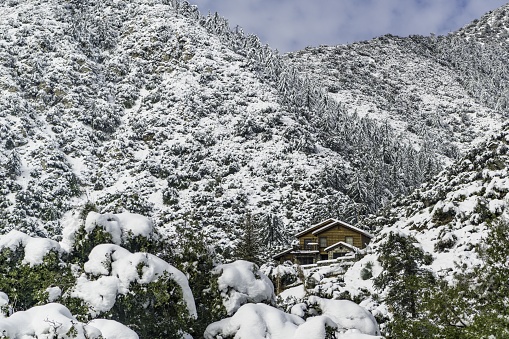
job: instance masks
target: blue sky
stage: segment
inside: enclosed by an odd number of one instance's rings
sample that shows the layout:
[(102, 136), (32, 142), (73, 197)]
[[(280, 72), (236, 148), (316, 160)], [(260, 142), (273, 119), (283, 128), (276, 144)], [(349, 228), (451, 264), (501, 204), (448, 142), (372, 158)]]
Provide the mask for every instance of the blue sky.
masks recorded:
[(283, 52), (298, 50), (307, 46), (332, 45), (365, 40), (389, 33), (402, 36), (413, 34), (429, 35), (430, 33), (443, 34), (456, 30), (487, 12), (505, 4), (509, 0), (310, 0), (190, 0), (191, 3), (198, 5), (201, 13), (216, 12), (227, 18), (232, 26), (240, 25), (246, 33), (257, 34), (263, 43), (267, 43), (273, 48)]

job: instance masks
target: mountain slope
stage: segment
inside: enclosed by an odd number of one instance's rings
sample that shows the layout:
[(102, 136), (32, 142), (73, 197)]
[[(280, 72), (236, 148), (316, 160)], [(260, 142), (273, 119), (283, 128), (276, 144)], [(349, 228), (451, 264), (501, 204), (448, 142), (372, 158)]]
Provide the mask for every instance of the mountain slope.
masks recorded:
[(453, 34), (461, 37), (480, 41), (486, 43), (492, 43), (496, 42), (504, 44), (507, 44), (509, 40), (509, 3), (507, 4), (487, 13), (480, 18), (465, 26)]
[(507, 44), (501, 44), (484, 27), (489, 23), (498, 29), (495, 36), (502, 36), (507, 19), (506, 6), (484, 16), (479, 27), (473, 24), (445, 37), (430, 37), (414, 36), (403, 38), (388, 35), (368, 41), (346, 45), (313, 47), (286, 55), (286, 60), (292, 65), (326, 87), (330, 97), (344, 105), (347, 111), (388, 123), (400, 133), (419, 147), (431, 147), (449, 159), (459, 156), (457, 150), (464, 151), (484, 137), (485, 133), (500, 124), (508, 112), (508, 81)]
[[(96, 210), (104, 212), (120, 212), (125, 210), (150, 216), (162, 232), (172, 232), (177, 225), (200, 229), (223, 254), (229, 257), (242, 231), (240, 226), (247, 213), (253, 214), (256, 220), (275, 220), (282, 234), (302, 228), (314, 221), (340, 212), (350, 220), (356, 220), (398, 194), (407, 192), (440, 167), (432, 151), (417, 151), (397, 139), (391, 128), (345, 112), (342, 107), (327, 99), (320, 87), (298, 74), (255, 37), (230, 30), (227, 21), (216, 15), (200, 16), (196, 8), (185, 2), (173, 1), (140, 0), (133, 2), (118, 1), (50, 2), (43, 4), (33, 1), (10, 5), (2, 2), (0, 33), (0, 85), (1, 181), (0, 209), (2, 232), (17, 229), (32, 234), (60, 238), (61, 218), (66, 211)], [(375, 197), (367, 193), (374, 189)]]
[[(489, 233), (495, 225), (505, 225), (509, 217), (508, 208), (509, 194), (509, 125), (505, 124), (502, 129), (468, 152), (460, 159), (430, 181), (424, 184), (408, 196), (395, 200), (377, 215), (366, 218), (359, 227), (376, 229), (376, 234), (363, 258), (354, 263), (344, 260), (327, 267), (310, 268), (307, 273), (314, 282), (307, 294), (331, 298), (352, 298), (371, 311), (383, 325), (385, 331), (394, 311), (386, 298), (389, 289), (399, 295), (398, 304), (403, 305), (410, 292), (402, 285), (394, 285), (380, 289), (375, 288), (374, 281), (385, 273), (380, 263), (392, 260), (398, 270), (389, 279), (401, 281), (407, 273), (402, 263), (420, 259), (414, 253), (422, 252), (426, 259), (415, 267), (418, 272), (429, 272), (435, 282), (432, 286), (422, 285), (414, 286), (421, 309), (430, 306), (430, 292), (441, 300), (445, 309), (434, 309), (446, 322), (451, 312), (459, 312), (455, 316), (468, 322), (469, 316), (478, 315), (482, 311), (474, 306), (474, 302), (482, 305), (482, 298), (477, 294), (468, 293), (468, 288), (474, 291), (483, 283), (490, 284), (490, 279), (486, 281), (467, 280), (468, 274), (479, 273), (486, 264), (486, 254), (480, 255), (487, 247), (505, 248), (503, 237), (501, 243), (493, 243), (494, 236)], [(449, 288), (459, 287), (455, 295), (469, 306), (460, 312), (449, 304), (455, 297), (446, 294), (440, 282), (450, 283)], [(499, 262), (491, 262), (492, 266), (503, 274), (508, 267), (502, 257)], [(418, 250), (402, 253), (402, 243), (393, 240), (409, 239), (410, 248)], [(282, 294), (286, 296), (294, 294), (300, 303), (303, 297), (296, 287)], [(421, 316), (427, 321), (444, 325), (427, 314), (429, 308)], [(336, 276), (329, 274), (342, 265), (347, 268)], [(418, 321), (418, 317), (409, 317), (408, 321)], [(507, 235), (506, 226), (500, 226), (505, 230), (503, 235)], [(399, 319), (399, 324), (404, 324), (405, 320)], [(501, 299), (500, 304), (507, 302)], [(463, 326), (456, 328), (461, 331)], [(289, 300), (290, 305), (295, 301)]]
[[(321, 219), (335, 214), (353, 223), (376, 211), (395, 196), (405, 194), (437, 172), (442, 167), (437, 153), (454, 159), (459, 141), (470, 142), (472, 137), (464, 127), (482, 122), (482, 126), (495, 126), (502, 112), (467, 93), (451, 78), (450, 70), (456, 58), (445, 60), (439, 78), (428, 76), (433, 64), (424, 72), (410, 61), (412, 71), (404, 77), (425, 100), (419, 109), (436, 111), (431, 118), (414, 107), (415, 97), (401, 84), (394, 60), (372, 67), (386, 77), (367, 97), (365, 85), (373, 80), (371, 75), (345, 78), (354, 92), (341, 92), (331, 78), (325, 83), (311, 77), (311, 69), (299, 74), (299, 66), (261, 45), (256, 37), (244, 35), (241, 30), (230, 31), (228, 22), (217, 15), (201, 16), (195, 7), (180, 1), (139, 0), (134, 2), (112, 1), (2, 3), (0, 31), (0, 134), (1, 184), (0, 209), (2, 232), (17, 229), (35, 234), (59, 238), (61, 231), (61, 217), (66, 211), (96, 210), (104, 212), (120, 212), (125, 210), (150, 216), (161, 231), (171, 233), (177, 225), (199, 229), (228, 257), (242, 233), (242, 221), (248, 213), (267, 227), (280, 227), (279, 233), (291, 233)], [(403, 39), (386, 38), (365, 44), (367, 49), (337, 57), (347, 64), (364, 64), (369, 53), (384, 61), (383, 54), (425, 58), (433, 44), (425, 37), (419, 44)], [(379, 117), (351, 111), (361, 101), (349, 101), (355, 91), (364, 91), (363, 100), (389, 115), (395, 111), (412, 116), (407, 125), (376, 122)], [(477, 86), (486, 86), (488, 94), (505, 86), (503, 81), (487, 83), (487, 78), (500, 67), (494, 67), (483, 77), (472, 74)], [(417, 129), (414, 134), (397, 135), (402, 127)], [(441, 86), (444, 93), (434, 97), (432, 86)], [(344, 98), (328, 95), (324, 87)], [(412, 146), (419, 137), (420, 151)], [(324, 67), (312, 71), (317, 74), (328, 69)], [(443, 111), (451, 112), (448, 118), (441, 117)], [(452, 135), (458, 142), (447, 142)], [(440, 46), (448, 46), (445, 39)]]
[(501, 130), (466, 154), (462, 159), (439, 175), (433, 180), (423, 185), (407, 197), (395, 201), (378, 218), (368, 220), (383, 231), (379, 238), (391, 231), (402, 231), (414, 235), (421, 243), (424, 250), (434, 254), (434, 262), (431, 266), (435, 272), (448, 271), (455, 267), (455, 262), (472, 265), (475, 257), (474, 251), (476, 244), (481, 243), (488, 223), (492, 223), (501, 218), (507, 218), (508, 171), (509, 161), (508, 151), (509, 127), (507, 123)]
[[(252, 185), (261, 188), (255, 177), (251, 183), (241, 179), (250, 175), (248, 167), (262, 147), (266, 158), (282, 156), (285, 140), (279, 131), (272, 139), (272, 130), (281, 131), (295, 123), (288, 114), (283, 123), (276, 90), (260, 81), (245, 58), (224, 47), (220, 42), (192, 20), (177, 14), (170, 6), (149, 0), (133, 3), (122, 2), (94, 3), (45, 6), (33, 12), (30, 5), (12, 7), (6, 14), (2, 31), (8, 38), (3, 41), (3, 63), (2, 128), (5, 145), (4, 158), (17, 155), (20, 167), (5, 174), (13, 179), (5, 182), (8, 220), (16, 216), (20, 219), (51, 222), (72, 205), (71, 198), (76, 197), (75, 203), (80, 204), (84, 198), (107, 209), (125, 208), (150, 213), (154, 204), (163, 205), (163, 190), (169, 206), (167, 219), (177, 219), (176, 215), (197, 211), (222, 194), (221, 189), (228, 187), (227, 194), (215, 204), (243, 210), (248, 198), (245, 193)], [(291, 175), (295, 169), (290, 160), (281, 166), (275, 165), (281, 175)], [(307, 157), (295, 153), (295, 157), (306, 169)], [(180, 197), (185, 205), (172, 211)], [(57, 198), (62, 206), (53, 206)], [(62, 34), (72, 30), (72, 35)]]

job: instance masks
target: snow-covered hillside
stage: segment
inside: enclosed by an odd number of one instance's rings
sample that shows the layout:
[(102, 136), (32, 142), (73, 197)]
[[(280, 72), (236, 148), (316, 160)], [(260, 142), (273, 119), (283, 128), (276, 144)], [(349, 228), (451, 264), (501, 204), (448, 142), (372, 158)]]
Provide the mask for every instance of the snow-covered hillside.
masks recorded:
[[(458, 32), (445, 37), (431, 37), (413, 36), (404, 38), (388, 35), (368, 41), (345, 45), (312, 47), (286, 55), (286, 60), (327, 88), (330, 97), (346, 106), (347, 110), (388, 124), (419, 147), (436, 149), (439, 153), (450, 159), (457, 158), (458, 151), (463, 152), (484, 138), (487, 133), (500, 125), (509, 110), (507, 81), (509, 76), (507, 44), (501, 44), (490, 35), (491, 30), (480, 27), (475, 32), (468, 26)], [(490, 22), (503, 36), (507, 19), (505, 6), (483, 17), (481, 22)]]
[[(312, 295), (328, 298), (354, 300), (371, 311), (382, 322), (392, 321), (394, 309), (387, 302), (387, 294), (390, 288), (381, 289), (373, 283), (385, 274), (392, 274), (392, 278), (404, 277), (403, 263), (408, 260), (419, 260), (419, 256), (409, 252), (401, 252), (403, 245), (393, 240), (410, 239), (406, 246), (423, 255), (423, 263), (415, 266), (419, 272), (428, 272), (435, 282), (432, 286), (423, 286), (419, 292), (421, 305), (429, 305), (431, 293), (435, 293), (445, 304), (454, 302), (455, 298), (445, 294), (448, 288), (468, 288), (455, 293), (466, 304), (466, 309), (453, 305), (444, 305), (446, 309), (436, 311), (442, 319), (448, 319), (450, 309), (463, 324), (457, 325), (456, 330), (460, 331), (471, 325), (476, 317), (482, 315), (482, 306), (491, 293), (504, 293), (503, 290), (486, 291), (483, 299), (477, 294), (468, 294), (468, 289), (476, 291), (477, 286), (495, 284), (496, 278), (481, 278), (488, 260), (507, 283), (508, 256), (503, 256), (495, 261), (487, 256), (485, 249), (496, 247), (507, 248), (507, 226), (502, 226), (501, 243), (494, 243), (493, 229), (497, 225), (505, 225), (509, 219), (508, 207), (509, 177), (509, 125), (505, 124), (503, 128), (478, 145), (441, 173), (406, 197), (395, 200), (378, 214), (365, 219), (362, 226), (376, 230), (376, 236), (360, 259), (346, 258), (328, 266), (306, 267), (303, 274), (306, 278), (301, 285), (289, 288), (280, 294), (282, 306), (290, 307), (296, 303), (305, 301)], [(265, 268), (266, 273), (273, 277), (298, 276), (294, 267), (278, 266), (276, 270)], [(393, 258), (398, 272), (385, 272), (381, 262), (387, 263), (388, 257)], [(444, 329), (444, 324), (425, 313), (424, 318), (434, 326)], [(404, 303), (404, 287), (396, 285), (395, 290), (401, 294), (399, 303)], [(466, 332), (456, 332), (451, 336), (442, 336), (448, 338)], [(387, 323), (381, 326), (387, 334)], [(508, 301), (503, 299), (498, 303), (502, 305)], [(443, 281), (448, 287), (439, 284)]]
[(68, 210), (97, 210), (103, 212), (134, 212), (149, 216), (163, 232), (171, 232), (175, 225), (193, 226), (203, 231), (226, 257), (235, 244), (242, 220), (248, 212), (257, 220), (274, 219), (290, 233), (322, 218), (339, 213), (351, 221), (376, 210), (395, 195), (406, 193), (441, 167), (432, 149), (417, 151), (397, 138), (389, 126), (379, 126), (371, 120), (348, 114), (338, 105), (328, 100), (321, 88), (285, 65), (278, 56), (255, 37), (230, 30), (225, 20), (216, 15), (200, 16), (196, 8), (184, 2), (174, 1), (140, 0), (136, 1), (36, 2), (2, 3), (0, 26), (0, 88), (1, 182), (0, 209), (2, 233), (14, 229), (51, 237), (60, 234), (62, 214)]
[(507, 4), (487, 13), (480, 18), (467, 25), (456, 32), (454, 34), (464, 38), (481, 41), (481, 42), (490, 44), (495, 43), (499, 43), (507, 45), (509, 41), (509, 4)]
[[(373, 252), (357, 262), (343, 274), (344, 277), (340, 284), (318, 279), (318, 286), (313, 291), (333, 291), (332, 296), (347, 293), (352, 296), (363, 300), (361, 304), (369, 308), (376, 314), (387, 314), (387, 307), (379, 300), (375, 301), (371, 296), (376, 296), (381, 292), (373, 287), (373, 279), (384, 272), (377, 261), (388, 253), (382, 253), (382, 247), (395, 234), (404, 238), (409, 237), (417, 240), (414, 245), (430, 255), (430, 261), (423, 267), (438, 278), (451, 283), (463, 274), (469, 274), (483, 268), (487, 259), (478, 255), (484, 248), (498, 245), (488, 239), (489, 231), (493, 232), (493, 227), (509, 220), (508, 203), (509, 174), (508, 170), (509, 162), (509, 126), (505, 125), (501, 130), (471, 150), (461, 159), (431, 181), (423, 185), (407, 197), (394, 201), (383, 212), (364, 221), (369, 227), (378, 229), (378, 234), (371, 245)], [(368, 264), (373, 277), (366, 279), (362, 273)], [(504, 272), (507, 262), (496, 263), (500, 272)], [(396, 254), (396, 247), (388, 243), (386, 248), (392, 248)], [(480, 312), (475, 307), (470, 312)]]
[(421, 244), (425, 251), (433, 254), (434, 260), (430, 267), (436, 272), (442, 274), (452, 274), (457, 264), (476, 265), (475, 247), (482, 242), (486, 234), (487, 225), (508, 217), (507, 210), (509, 186), (509, 146), (509, 126), (505, 125), (503, 129), (470, 151), (455, 164), (440, 174), (433, 180), (423, 185), (407, 197), (394, 201), (380, 216), (365, 221), (376, 225), (380, 231), (378, 241), (382, 240), (390, 231), (399, 231), (413, 235)]

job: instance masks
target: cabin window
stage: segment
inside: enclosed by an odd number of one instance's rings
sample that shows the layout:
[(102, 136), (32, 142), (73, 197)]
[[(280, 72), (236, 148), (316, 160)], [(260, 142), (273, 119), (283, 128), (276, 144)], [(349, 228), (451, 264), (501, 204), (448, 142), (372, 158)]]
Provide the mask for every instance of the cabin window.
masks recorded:
[(313, 239), (304, 239), (304, 249), (307, 250), (312, 250), (317, 249), (312, 247), (314, 247), (313, 244), (316, 245), (316, 242), (312, 242), (315, 240)]
[(323, 248), (327, 247), (327, 238), (325, 237), (320, 237), (319, 240), (319, 245), (322, 249)]
[(346, 236), (345, 238), (345, 242), (348, 244), (353, 246), (353, 236)]

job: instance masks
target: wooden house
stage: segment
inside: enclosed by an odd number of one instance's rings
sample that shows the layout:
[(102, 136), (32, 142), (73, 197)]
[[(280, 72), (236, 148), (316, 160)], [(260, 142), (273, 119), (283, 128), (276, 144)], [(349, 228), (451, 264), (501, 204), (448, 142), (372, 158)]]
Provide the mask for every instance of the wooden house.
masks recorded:
[(272, 257), (281, 262), (289, 260), (296, 263), (303, 264), (312, 264), (322, 260), (332, 260), (351, 252), (355, 252), (366, 247), (373, 236), (367, 232), (342, 221), (331, 218), (314, 225), (296, 235), (299, 244)]

